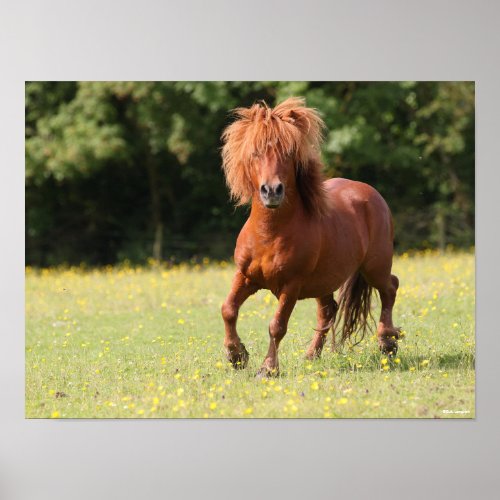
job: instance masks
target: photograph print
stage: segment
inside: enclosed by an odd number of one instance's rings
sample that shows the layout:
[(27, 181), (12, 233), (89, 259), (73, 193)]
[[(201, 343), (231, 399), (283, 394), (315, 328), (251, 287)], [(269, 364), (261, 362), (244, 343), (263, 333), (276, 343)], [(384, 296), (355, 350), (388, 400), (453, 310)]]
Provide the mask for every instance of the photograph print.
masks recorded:
[(25, 315), (25, 418), (82, 418), (475, 418), (475, 83), (469, 81), (303, 82), (173, 82), (30, 81), (25, 83), (25, 207), (26, 222)]

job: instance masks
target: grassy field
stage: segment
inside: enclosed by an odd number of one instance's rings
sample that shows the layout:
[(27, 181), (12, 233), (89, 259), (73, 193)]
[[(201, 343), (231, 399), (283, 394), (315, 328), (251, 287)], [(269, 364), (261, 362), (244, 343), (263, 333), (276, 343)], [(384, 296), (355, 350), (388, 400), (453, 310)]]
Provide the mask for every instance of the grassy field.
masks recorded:
[(231, 264), (205, 262), (201, 265), (181, 265), (173, 268), (124, 266), (90, 270), (77, 268), (35, 270), (26, 268), (26, 418), (61, 418), (262, 417), (367, 418), (406, 417), (429, 418), (475, 417), (474, 383), (474, 255), (469, 253), (440, 254), (425, 252), (397, 257), (393, 267), (401, 283), (394, 313), (395, 322), (405, 333), (397, 358), (391, 361), (379, 353), (375, 335), (369, 335), (356, 347), (333, 353), (326, 347), (321, 360), (308, 362), (303, 357), (315, 325), (315, 300), (300, 301), (293, 313), (287, 334), (280, 347), (281, 377), (274, 379), (256, 379), (255, 374), (268, 348), (268, 323), (274, 312), (276, 300), (268, 291), (262, 291), (249, 299), (241, 309), (238, 331), (251, 356), (247, 370), (235, 371), (226, 362), (222, 346), (223, 332), (220, 307), (228, 291), (234, 269)]

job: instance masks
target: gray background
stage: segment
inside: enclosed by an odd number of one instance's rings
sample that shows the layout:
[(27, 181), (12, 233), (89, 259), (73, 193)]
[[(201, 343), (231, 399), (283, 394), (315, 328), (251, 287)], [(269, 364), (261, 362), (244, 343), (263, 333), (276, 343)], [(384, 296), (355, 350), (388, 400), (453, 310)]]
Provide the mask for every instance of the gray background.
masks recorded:
[[(87, 0), (76, 4), (67, 0), (39, 1), (3, 1), (0, 5), (1, 104), (0, 109), (1, 324), (0, 329), (0, 499), (229, 498), (328, 498), (346, 496), (353, 498), (494, 498), (499, 492), (498, 364), (499, 330), (497, 321), (499, 267), (498, 263), (499, 203), (498, 187), (500, 3), (486, 0), (333, 1), (229, 0), (160, 2)], [(130, 79), (153, 80), (320, 80), (476, 80), (477, 97), (477, 417), (476, 421), (362, 420), (326, 421), (301, 420), (249, 421), (62, 421), (24, 420), (24, 79), (51, 80)]]

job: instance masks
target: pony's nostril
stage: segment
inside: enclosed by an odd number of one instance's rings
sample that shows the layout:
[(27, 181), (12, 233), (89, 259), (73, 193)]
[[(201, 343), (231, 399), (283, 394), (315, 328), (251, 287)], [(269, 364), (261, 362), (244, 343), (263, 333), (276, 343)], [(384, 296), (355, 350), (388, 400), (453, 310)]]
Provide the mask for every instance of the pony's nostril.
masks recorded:
[(267, 186), (263, 184), (260, 189), (261, 194), (265, 196), (267, 196), (269, 191), (268, 187)]
[(279, 183), (281, 184), (278, 184), (275, 190), (276, 194), (279, 196), (281, 196), (283, 193), (283, 184)]

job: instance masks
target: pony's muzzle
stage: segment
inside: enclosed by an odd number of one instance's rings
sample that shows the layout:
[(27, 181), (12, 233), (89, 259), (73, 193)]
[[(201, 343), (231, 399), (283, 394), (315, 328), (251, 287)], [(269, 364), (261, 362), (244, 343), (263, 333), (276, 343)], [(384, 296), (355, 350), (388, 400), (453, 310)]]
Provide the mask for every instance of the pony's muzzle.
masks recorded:
[(284, 196), (284, 187), (282, 183), (278, 183), (272, 186), (268, 184), (262, 184), (260, 188), (260, 196), (263, 203), (266, 208), (275, 208), (279, 207), (283, 200)]

